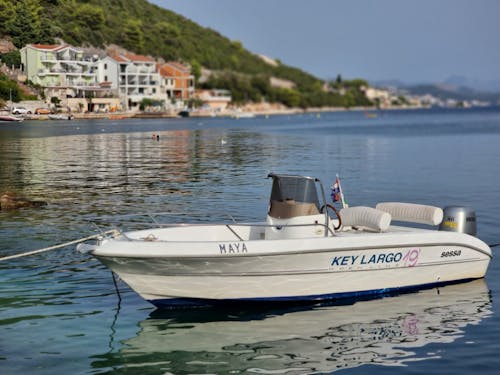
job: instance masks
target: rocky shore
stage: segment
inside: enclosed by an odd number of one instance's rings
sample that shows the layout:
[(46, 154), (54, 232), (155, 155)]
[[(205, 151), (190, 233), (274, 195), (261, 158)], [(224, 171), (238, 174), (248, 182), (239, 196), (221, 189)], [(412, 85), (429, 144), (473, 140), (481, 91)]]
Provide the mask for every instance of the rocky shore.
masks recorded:
[(20, 196), (16, 193), (11, 191), (4, 191), (0, 196), (0, 211), (7, 211), (14, 210), (22, 208), (36, 208), (46, 206), (48, 202), (42, 201), (31, 200)]

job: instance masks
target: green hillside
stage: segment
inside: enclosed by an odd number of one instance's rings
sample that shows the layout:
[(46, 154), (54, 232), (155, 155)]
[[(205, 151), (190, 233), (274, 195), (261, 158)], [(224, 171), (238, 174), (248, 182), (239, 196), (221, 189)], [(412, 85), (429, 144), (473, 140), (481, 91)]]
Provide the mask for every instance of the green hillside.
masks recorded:
[[(329, 105), (342, 106), (365, 105), (371, 104), (359, 92), (359, 87), (348, 86), (347, 95), (324, 92), (321, 80), (299, 69), (279, 63), (277, 67), (270, 65), (244, 48), (240, 42), (232, 41), (211, 29), (202, 27), (184, 17), (143, 0), (0, 0), (0, 29), (0, 33), (11, 38), (16, 47), (20, 48), (28, 43), (52, 43), (59, 38), (75, 46), (90, 46), (101, 47), (111, 44), (117, 44), (134, 52), (163, 58), (167, 60), (182, 60), (193, 65), (195, 75), (198, 75), (201, 66), (217, 72), (203, 86), (231, 89), (235, 101), (256, 100), (278, 101), (291, 106), (324, 106)], [(295, 89), (274, 88), (268, 83), (271, 76), (295, 82)]]

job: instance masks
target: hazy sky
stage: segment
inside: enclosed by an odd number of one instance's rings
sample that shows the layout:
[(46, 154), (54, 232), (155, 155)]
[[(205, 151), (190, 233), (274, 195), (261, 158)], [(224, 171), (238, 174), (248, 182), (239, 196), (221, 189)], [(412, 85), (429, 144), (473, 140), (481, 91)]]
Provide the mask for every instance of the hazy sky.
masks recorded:
[(326, 0), (150, 0), (154, 3), (178, 13), (202, 25), (216, 30), (231, 39), (241, 41), (246, 48), (255, 53), (260, 53), (276, 58), (287, 64), (299, 67), (322, 78), (334, 78), (339, 73), (346, 78), (362, 77), (371, 80), (398, 79), (408, 82), (440, 82), (453, 75), (464, 76), (471, 80), (500, 80), (500, 0), (492, 0)]

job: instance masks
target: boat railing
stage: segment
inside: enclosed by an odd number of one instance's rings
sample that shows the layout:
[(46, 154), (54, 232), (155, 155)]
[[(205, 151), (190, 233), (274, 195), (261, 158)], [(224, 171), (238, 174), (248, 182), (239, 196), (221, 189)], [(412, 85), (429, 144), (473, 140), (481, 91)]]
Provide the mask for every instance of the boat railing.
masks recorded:
[[(117, 233), (130, 241), (134, 239), (127, 237), (125, 227), (138, 226), (142, 229), (153, 228), (186, 227), (202, 227), (213, 226), (215, 222), (202, 222), (164, 223), (158, 220), (158, 217), (165, 216), (186, 216), (186, 213), (164, 212), (159, 213), (148, 213), (130, 214), (111, 216), (103, 216), (90, 219), (90, 224), (105, 237), (110, 235), (105, 233), (112, 229)], [(248, 227), (271, 228), (282, 230), (286, 228), (315, 227), (321, 227), (325, 229), (326, 236), (330, 235), (334, 237), (335, 233), (329, 225), (322, 223), (282, 224), (274, 224), (254, 222), (253, 223), (245, 222), (237, 222), (233, 216), (227, 213), (221, 213), (231, 219), (231, 223), (218, 223), (226, 226), (239, 240), (244, 241), (231, 227)], [(150, 221), (138, 220), (141, 218), (146, 218)], [(121, 220), (121, 218), (126, 219), (133, 219), (131, 220)], [(188, 216), (193, 217), (192, 213)], [(213, 220), (213, 215), (210, 219)]]
[[(207, 217), (206, 213), (199, 213), (199, 214), (191, 212), (188, 213), (184, 212), (148, 212), (146, 213), (127, 214), (117, 215), (107, 215), (95, 217), (91, 217), (87, 220), (95, 226), (97, 226), (101, 223), (107, 223), (113, 225), (140, 224), (153, 224), (157, 226), (162, 226), (166, 223), (159, 222), (158, 218), (163, 217), (184, 217), (197, 218), (196, 224), (205, 222), (203, 220), (199, 220)], [(233, 216), (226, 212), (211, 212), (210, 219), (212, 222), (214, 217), (225, 217), (230, 219), (233, 224), (237, 222)], [(147, 221), (143, 220), (147, 218)]]

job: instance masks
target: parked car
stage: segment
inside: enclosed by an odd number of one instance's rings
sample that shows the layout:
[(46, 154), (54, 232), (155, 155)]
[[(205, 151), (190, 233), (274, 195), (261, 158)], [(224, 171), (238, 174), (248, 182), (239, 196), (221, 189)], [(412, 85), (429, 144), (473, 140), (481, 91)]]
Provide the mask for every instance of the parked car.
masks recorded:
[(31, 114), (32, 114), (32, 112), (24, 107), (13, 107), (12, 110), (12, 114), (18, 115)]
[(35, 110), (35, 114), (40, 115), (49, 114), (51, 113), (50, 109), (46, 108), (38, 108)]

